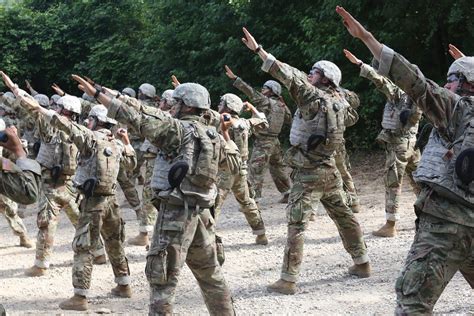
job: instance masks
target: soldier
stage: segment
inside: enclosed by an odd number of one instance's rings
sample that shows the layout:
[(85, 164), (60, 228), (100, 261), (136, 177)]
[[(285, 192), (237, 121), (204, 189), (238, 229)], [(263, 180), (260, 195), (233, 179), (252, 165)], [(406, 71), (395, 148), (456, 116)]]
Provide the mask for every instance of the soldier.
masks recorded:
[(415, 205), (415, 211), (418, 217), (418, 228), (412, 245), (401, 273), (396, 282), (397, 304), (395, 313), (399, 315), (432, 314), (435, 303), (458, 269), (474, 289), (473, 249), (474, 229), (474, 163), (474, 128), (472, 124), (474, 117), (472, 109), (474, 105), (474, 57), (462, 57), (454, 60), (447, 73), (447, 82), (443, 88), (425, 77), (416, 65), (412, 64), (399, 54), (382, 44), (342, 7), (337, 7), (336, 11), (343, 19), (344, 24), (350, 34), (364, 43), (379, 62), (379, 73), (393, 81), (399, 87), (417, 104), (434, 127), (413, 178), (422, 186)]
[(223, 123), (224, 142), (214, 128), (202, 124), (200, 114), (210, 108), (210, 99), (208, 91), (199, 84), (191, 83), (180, 84), (174, 91), (173, 97), (176, 101), (174, 118), (160, 110), (142, 104), (139, 110), (101, 93), (80, 77), (73, 76), (88, 94), (96, 94), (99, 101), (109, 107), (109, 114), (141, 133), (160, 149), (161, 153), (156, 159), (151, 186), (159, 192), (160, 208), (152, 243), (148, 254), (145, 272), (151, 287), (149, 315), (162, 314), (171, 315), (173, 311), (173, 304), (178, 275), (185, 262), (196, 277), (211, 315), (234, 315), (231, 295), (217, 260), (215, 238), (215, 225), (210, 210), (213, 206), (217, 192), (215, 181), (218, 170), (218, 163), (227, 163), (234, 172), (239, 171), (238, 150), (227, 134), (228, 125)]
[[(17, 215), (18, 208), (18, 204), (13, 201), (4, 195), (0, 195), (0, 211), (5, 217), (8, 223), (14, 234), (20, 238), (20, 247), (30, 248), (33, 246), (27, 234), (27, 230), (21, 218)], [(6, 125), (3, 119), (0, 117), (0, 132), (5, 136), (5, 131)], [(6, 155), (8, 151), (0, 147), (0, 157), (8, 159), (7, 155)], [(13, 128), (15, 130), (17, 129)]]
[[(254, 199), (251, 197), (247, 179), (247, 162), (249, 153), (248, 148), (248, 139), (253, 132), (263, 130), (269, 126), (264, 114), (260, 112), (248, 102), (244, 104), (238, 96), (229, 93), (222, 96), (218, 108), (220, 115), (225, 114), (230, 122), (232, 126), (229, 130), (229, 134), (231, 138), (236, 144), (240, 151), (242, 163), (241, 169), (238, 174), (234, 174), (224, 171), (219, 173), (218, 189), (219, 191), (215, 208), (215, 218), (216, 222), (221, 212), (222, 206), (229, 192), (232, 191), (236, 200), (240, 206), (240, 210), (244, 215), (256, 238), (256, 243), (263, 245), (268, 244), (268, 240), (265, 234), (265, 226), (258, 206)], [(244, 106), (253, 113), (252, 119), (243, 119), (238, 117)]]
[(248, 48), (258, 54), (263, 61), (262, 69), (284, 84), (289, 91), (301, 114), (294, 116), (290, 134), (291, 147), (286, 154), (288, 164), (296, 170), (290, 194), (287, 213), (288, 225), (288, 233), (280, 279), (268, 287), (268, 291), (275, 291), (286, 294), (294, 294), (303, 257), (304, 233), (308, 225), (313, 200), (319, 199), (337, 226), (345, 248), (350, 254), (355, 264), (349, 268), (349, 273), (361, 277), (369, 277), (371, 272), (368, 255), (361, 228), (356, 218), (346, 203), (346, 196), (343, 190), (341, 177), (335, 165), (334, 154), (336, 147), (342, 141), (344, 128), (349, 118), (347, 114), (348, 104), (344, 96), (339, 90), (341, 75), (339, 68), (331, 62), (323, 60), (315, 63), (308, 75), (278, 60), (261, 47), (244, 27), (245, 38), (241, 39)]
[(386, 156), (384, 181), (385, 185), (385, 203), (386, 223), (378, 230), (373, 232), (373, 235), (383, 237), (393, 237), (397, 234), (396, 227), (396, 223), (399, 219), (398, 211), (399, 207), (403, 178), (405, 173), (407, 174), (415, 194), (418, 195), (420, 191), (419, 185), (414, 182), (412, 174), (417, 168), (420, 157), (420, 151), (415, 147), (419, 121), (422, 115), (421, 109), (417, 107), (406, 93), (386, 77), (379, 75), (375, 69), (364, 63), (348, 51), (344, 50), (346, 57), (353, 63), (359, 66), (361, 70), (360, 75), (372, 81), (378, 90), (385, 94), (387, 101), (385, 105), (382, 123), (382, 129), (376, 140), (384, 146)]
[(255, 140), (253, 147), (249, 165), (249, 180), (255, 192), (255, 199), (261, 198), (265, 170), (269, 167), (270, 174), (279, 192), (283, 194), (280, 203), (287, 203), (291, 185), (289, 177), (286, 173), (280, 141), (278, 138), (283, 125), (291, 125), (291, 113), (281, 96), (281, 86), (278, 82), (271, 80), (265, 82), (260, 92), (254, 89), (239, 77), (234, 74), (230, 68), (226, 65), (226, 74), (233, 82), (233, 86), (243, 92), (255, 106), (257, 110), (263, 112), (268, 120), (269, 128), (255, 132)]
[(134, 98), (136, 97), (136, 93), (134, 89), (129, 87), (127, 87), (123, 89), (121, 93), (124, 95)]

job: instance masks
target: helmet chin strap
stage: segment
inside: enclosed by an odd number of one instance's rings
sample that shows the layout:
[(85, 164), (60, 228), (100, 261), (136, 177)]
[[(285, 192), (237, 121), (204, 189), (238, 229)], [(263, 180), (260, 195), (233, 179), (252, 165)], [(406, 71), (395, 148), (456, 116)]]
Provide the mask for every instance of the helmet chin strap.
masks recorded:
[[(455, 93), (461, 96), (474, 96), (474, 86), (468, 82), (467, 82), (466, 78), (462, 75), (459, 76), (458, 85)], [(464, 89), (463, 87), (465, 82), (466, 83), (472, 88), (470, 89)]]

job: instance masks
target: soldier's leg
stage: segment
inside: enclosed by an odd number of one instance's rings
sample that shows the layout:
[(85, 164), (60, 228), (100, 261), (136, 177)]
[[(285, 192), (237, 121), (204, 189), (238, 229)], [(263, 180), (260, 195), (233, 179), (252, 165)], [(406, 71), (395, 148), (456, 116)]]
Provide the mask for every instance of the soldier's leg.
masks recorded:
[(28, 238), (26, 226), (24, 224), (21, 218), (17, 215), (18, 204), (8, 198), (4, 196), (0, 195), (0, 210), (4, 215), (8, 223), (14, 234), (20, 237), (20, 246), (27, 248), (31, 248), (33, 245), (29, 238)]
[(280, 202), (286, 202), (287, 204), (290, 189), (291, 187), (291, 182), (289, 176), (285, 170), (285, 166), (283, 159), (283, 155), (280, 143), (277, 138), (272, 147), (269, 161), (269, 168), (270, 174), (279, 192), (285, 195)]
[(265, 228), (263, 220), (259, 209), (255, 200), (250, 197), (247, 179), (245, 174), (240, 174), (235, 176), (235, 180), (232, 186), (232, 191), (236, 199), (240, 206), (239, 210), (244, 214), (247, 221), (249, 225), (252, 229), (254, 235), (265, 235)]
[(434, 305), (453, 276), (463, 264), (469, 256), (470, 244), (465, 242), (470, 238), (472, 242), (472, 228), (467, 227), (421, 213), (419, 227), (401, 273), (396, 282), (397, 305), (395, 313), (399, 315), (425, 315), (432, 314)]
[(192, 209), (187, 210), (182, 206), (177, 206), (161, 203), (151, 245), (147, 257), (145, 272), (148, 281), (150, 285), (150, 298), (149, 315), (172, 315), (175, 295), (175, 291), (178, 280), (178, 276), (184, 263), (189, 246), (194, 238), (197, 225), (198, 216), (193, 215)]
[(214, 218), (217, 225), (218, 217), (219, 219), (222, 209), (222, 207), (226, 198), (232, 187), (234, 180), (234, 176), (228, 172), (223, 172), (219, 173), (219, 178), (217, 183), (218, 193), (215, 204), (214, 213)]
[(349, 171), (350, 167), (349, 157), (345, 148), (345, 144), (342, 144), (340, 149), (336, 152), (335, 156), (336, 166), (340, 173), (342, 178), (344, 191), (348, 194), (349, 199), (348, 203), (350, 207), (354, 213), (358, 213), (360, 209), (360, 203), (359, 198), (357, 194), (353, 179)]
[(134, 183), (127, 173), (125, 169), (121, 168), (118, 175), (117, 180), (122, 190), (127, 201), (135, 212), (138, 220), (140, 215), (141, 209), (141, 201), (137, 190)]
[(252, 186), (255, 193), (255, 198), (257, 199), (261, 198), (265, 172), (267, 168), (269, 161), (270, 156), (267, 151), (268, 151), (259, 140), (256, 140), (254, 144), (249, 162), (249, 180)]
[(290, 194), (289, 201), (287, 208), (287, 219), (288, 223), (287, 240), (284, 252), (284, 257), (281, 272), (280, 279), (266, 288), (270, 291), (276, 291), (285, 294), (293, 294), (297, 291), (295, 284), (298, 280), (303, 257), (304, 237), (305, 232), (312, 209), (313, 201), (318, 201), (321, 196), (324, 185), (320, 178), (320, 170), (294, 170), (292, 174), (294, 179)]
[(102, 221), (101, 234), (104, 240), (106, 251), (113, 269), (115, 280), (118, 286), (112, 290), (112, 295), (123, 297), (131, 297), (131, 291), (129, 286), (130, 282), (130, 273), (127, 259), (124, 251), (123, 244), (125, 237), (125, 223), (121, 217), (119, 209), (114, 196), (106, 197), (106, 207), (102, 213)]
[(198, 216), (198, 222), (194, 238), (188, 250), (188, 254), (186, 258), (186, 262), (196, 278), (200, 287), (207, 307), (209, 311), (210, 315), (235, 315), (233, 307), (232, 299), (230, 291), (226, 283), (221, 269), (216, 256), (215, 229), (214, 222), (209, 210), (205, 209)]
[(332, 170), (328, 169), (324, 181), (326, 184), (321, 201), (330, 217), (335, 223), (342, 240), (344, 248), (351, 256), (355, 265), (349, 269), (349, 273), (362, 277), (370, 277), (370, 270), (369, 259), (361, 228), (355, 216), (351, 210), (347, 205), (345, 201), (346, 197), (338, 170)]

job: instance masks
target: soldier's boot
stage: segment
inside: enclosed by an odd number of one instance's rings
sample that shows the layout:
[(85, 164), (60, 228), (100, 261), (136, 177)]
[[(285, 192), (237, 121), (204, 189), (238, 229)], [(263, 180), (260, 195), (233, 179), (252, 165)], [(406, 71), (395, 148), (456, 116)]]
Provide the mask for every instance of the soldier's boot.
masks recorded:
[(24, 234), (19, 236), (20, 238), (20, 246), (23, 247), (28, 248), (32, 248), (33, 246), (33, 244), (31, 240), (30, 240), (26, 234)]
[(25, 275), (31, 277), (37, 277), (46, 275), (49, 269), (37, 267), (36, 265), (32, 266), (32, 267), (25, 270)]
[(314, 221), (312, 222), (316, 221), (316, 214), (313, 212), (310, 214), (309, 221)]
[(348, 272), (350, 275), (354, 275), (360, 278), (366, 278), (370, 277), (371, 273), (371, 267), (369, 262), (362, 264), (355, 264), (350, 267), (349, 266)]
[(292, 295), (296, 293), (296, 286), (295, 282), (291, 282), (283, 280), (284, 279), (280, 279), (274, 283), (267, 286), (267, 290), (270, 292), (276, 292), (289, 295)]
[(283, 204), (287, 204), (288, 202), (290, 192), (289, 194), (289, 192), (285, 192), (285, 194), (284, 192), (281, 198), (278, 202), (279, 203)]
[(260, 234), (262, 235), (257, 235), (256, 240), (255, 239), (256, 244), (261, 245), (266, 245), (268, 244), (268, 240), (265, 234)]
[(136, 237), (130, 238), (127, 240), (128, 244), (136, 246), (145, 246), (149, 244), (149, 240), (148, 233), (144, 232), (140, 232)]
[(96, 257), (94, 257), (93, 264), (96, 265), (102, 265), (107, 263), (106, 255), (105, 254), (101, 254), (103, 255), (100, 255)]
[(132, 293), (131, 288), (129, 285), (117, 285), (116, 287), (111, 290), (111, 294), (114, 296), (125, 298), (130, 298), (132, 297)]
[(377, 231), (373, 231), (372, 233), (374, 236), (383, 237), (392, 237), (396, 236), (397, 232), (395, 226), (396, 222), (394, 221), (387, 220), (385, 224), (378, 230)]
[(64, 301), (59, 304), (59, 307), (64, 310), (69, 310), (84, 311), (88, 310), (88, 303), (86, 297), (75, 294), (74, 296)]

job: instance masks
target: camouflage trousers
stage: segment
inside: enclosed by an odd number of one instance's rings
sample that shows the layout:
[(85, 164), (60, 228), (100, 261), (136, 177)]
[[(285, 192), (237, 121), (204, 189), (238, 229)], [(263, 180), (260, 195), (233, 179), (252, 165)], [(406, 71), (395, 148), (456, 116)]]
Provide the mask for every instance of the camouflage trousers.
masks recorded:
[(255, 141), (253, 147), (249, 164), (249, 180), (255, 192), (255, 198), (261, 198), (264, 179), (266, 169), (269, 168), (270, 174), (277, 188), (280, 193), (289, 192), (291, 185), (290, 180), (288, 175), (285, 171), (285, 165), (283, 161), (283, 155), (280, 143), (277, 137), (258, 137)]
[(115, 196), (94, 196), (87, 199), (85, 197), (81, 202), (80, 207), (81, 211), (75, 235), (72, 243), (72, 247), (74, 252), (74, 261), (72, 271), (72, 276), (74, 289), (74, 293), (78, 295), (87, 296), (90, 285), (93, 266), (94, 252), (100, 245), (102, 236), (105, 244), (105, 248), (111, 264), (114, 274), (116, 283), (122, 285), (126, 285), (130, 283), (130, 274), (127, 259), (124, 252), (123, 243), (125, 239), (125, 223), (121, 217), (119, 208), (116, 202)]
[(145, 233), (149, 233), (153, 231), (154, 225), (156, 221), (157, 214), (157, 210), (153, 204), (154, 193), (151, 187), (151, 179), (152, 179), (155, 157), (151, 158), (147, 158), (145, 162), (145, 174), (143, 190), (142, 194), (143, 206), (140, 213), (138, 217), (139, 223), (139, 231)]
[(229, 172), (222, 172), (219, 174), (219, 178), (217, 186), (218, 188), (218, 195), (216, 199), (215, 210), (214, 216), (216, 224), (221, 212), (223, 204), (229, 192), (232, 191), (236, 200), (240, 206), (239, 210), (243, 213), (250, 227), (252, 228), (253, 234), (260, 235), (265, 233), (265, 226), (260, 211), (256, 202), (250, 195), (249, 187), (247, 179), (246, 170), (242, 170), (239, 174), (234, 175)]
[(127, 172), (127, 170), (120, 168), (117, 180), (122, 190), (127, 201), (136, 213), (137, 217), (141, 210), (141, 201), (137, 190), (134, 182), (132, 182), (131, 172)]
[(172, 315), (178, 277), (185, 262), (197, 280), (210, 315), (234, 315), (232, 297), (217, 259), (215, 237), (215, 223), (209, 209), (197, 209), (190, 206), (186, 208), (181, 205), (172, 205), (162, 202), (160, 208), (151, 245), (150, 251), (148, 252), (145, 273), (151, 288), (150, 298), (149, 315)]
[(357, 194), (353, 179), (349, 171), (351, 169), (349, 157), (346, 150), (345, 143), (341, 143), (341, 144), (336, 150), (334, 158), (335, 158), (336, 166), (340, 173), (342, 178), (344, 191), (347, 193), (348, 199), (348, 205), (353, 209), (357, 208), (360, 204), (359, 198)]
[(313, 202), (321, 202), (325, 208), (329, 216), (334, 222), (338, 230), (345, 249), (351, 256), (355, 264), (362, 264), (369, 261), (366, 246), (363, 237), (363, 233), (357, 220), (353, 213), (346, 203), (346, 195), (343, 190), (342, 180), (339, 172), (335, 166), (330, 166), (322, 164), (312, 169), (295, 169), (293, 173), (294, 177), (293, 184), (290, 194), (287, 209), (288, 230), (286, 246), (284, 252), (284, 259), (281, 271), (281, 279), (291, 282), (297, 282), (303, 257), (304, 235), (308, 225), (309, 219), (313, 209)]
[(10, 227), (15, 235), (20, 236), (24, 236), (27, 234), (27, 230), (22, 220), (17, 213), (18, 207), (17, 203), (2, 195), (0, 195), (0, 211), (5, 217)]
[[(76, 227), (79, 217), (79, 211), (78, 206), (75, 202), (76, 198), (76, 191), (72, 185), (72, 181), (60, 182), (55, 185), (48, 180), (43, 181), (42, 193), (39, 202), (39, 211), (37, 217), (38, 234), (37, 236), (35, 266), (42, 268), (49, 268), (50, 263), (49, 261), (51, 256), (54, 243), (54, 238), (59, 220), (60, 211), (63, 210), (74, 227)], [(102, 247), (98, 247), (96, 255), (104, 254)]]
[(138, 139), (140, 140), (132, 140), (131, 142), (132, 146), (136, 152), (137, 162), (135, 169), (131, 172), (131, 181), (134, 185), (136, 182), (137, 178), (143, 178), (143, 176), (141, 172), (141, 169), (146, 160), (144, 154), (144, 152), (140, 150), (141, 145), (143, 144), (143, 140)]
[(399, 216), (398, 212), (404, 175), (407, 174), (412, 187), (415, 194), (418, 195), (420, 191), (419, 186), (414, 182), (412, 174), (416, 169), (420, 158), (420, 153), (418, 149), (414, 149), (415, 140), (411, 139), (400, 143), (385, 143), (385, 150), (386, 156), (384, 182), (385, 184), (385, 204), (386, 220), (395, 221), (399, 220)]
[(434, 305), (453, 276), (459, 269), (472, 288), (474, 288), (474, 228), (451, 222), (425, 213), (421, 213), (419, 227), (401, 273), (396, 282), (397, 305), (395, 314), (400, 315), (425, 315), (432, 314)]

